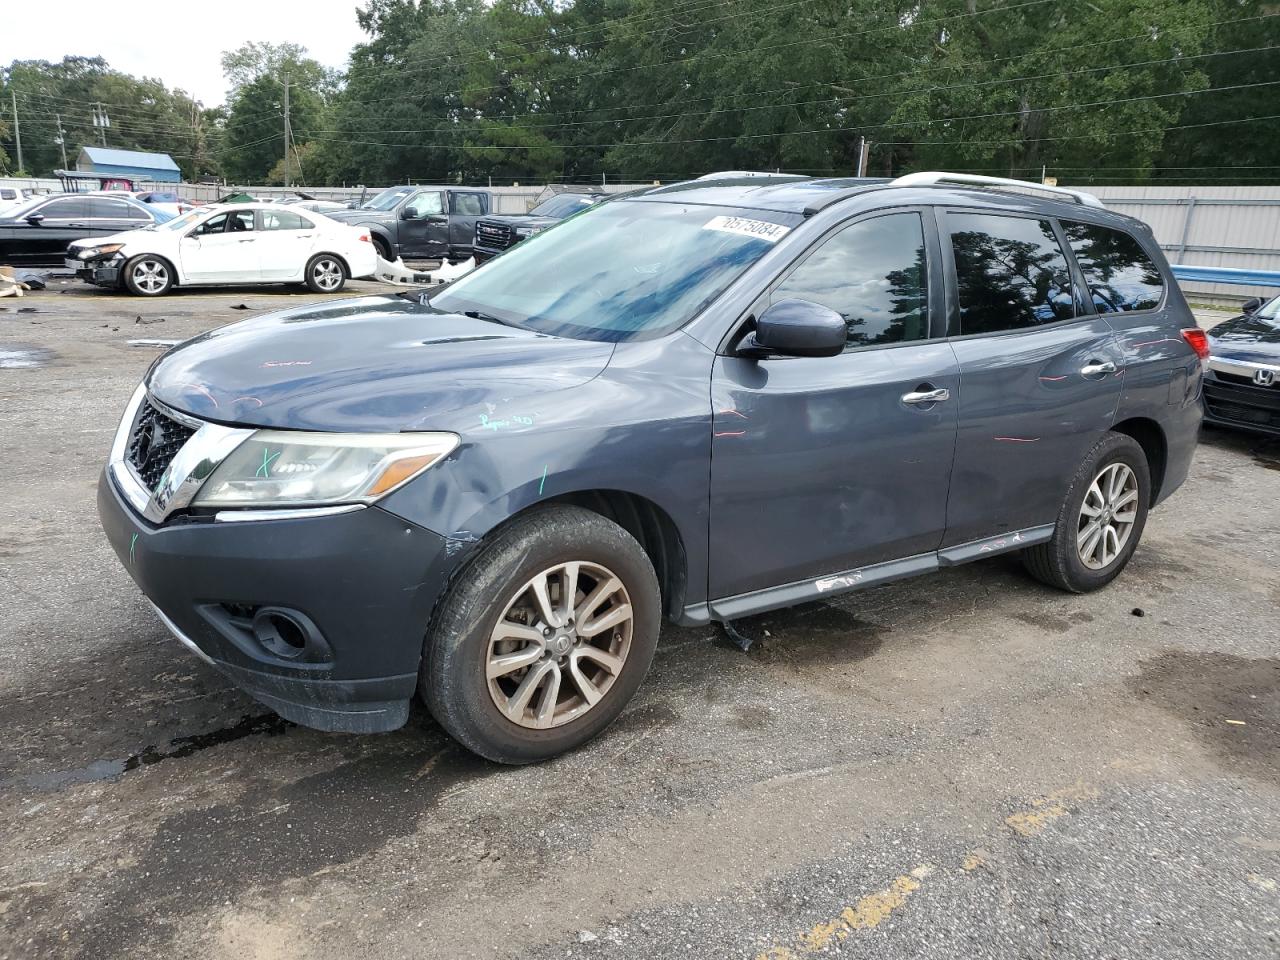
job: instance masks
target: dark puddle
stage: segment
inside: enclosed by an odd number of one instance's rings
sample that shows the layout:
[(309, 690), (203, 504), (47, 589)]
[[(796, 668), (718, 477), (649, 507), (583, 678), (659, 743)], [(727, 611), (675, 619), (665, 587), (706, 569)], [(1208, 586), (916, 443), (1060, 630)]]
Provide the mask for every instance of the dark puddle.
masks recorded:
[(0, 369), (22, 369), (37, 368), (45, 366), (53, 356), (52, 352), (42, 348), (30, 347), (20, 344), (0, 345)]
[(1140, 698), (1187, 722), (1203, 745), (1211, 751), (1220, 765), (1240, 774), (1271, 782), (1280, 782), (1280, 658), (1249, 659), (1225, 654), (1175, 651), (1142, 662), (1140, 675), (1128, 682)]
[(74, 785), (115, 779), (130, 771), (166, 760), (187, 757), (211, 747), (256, 735), (275, 736), (285, 732), (294, 725), (275, 714), (262, 714), (253, 716), (245, 715), (235, 724), (201, 734), (173, 738), (163, 746), (150, 746), (125, 758), (97, 760), (78, 768), (16, 777), (4, 782), (1, 786), (18, 785), (41, 792), (58, 790)]

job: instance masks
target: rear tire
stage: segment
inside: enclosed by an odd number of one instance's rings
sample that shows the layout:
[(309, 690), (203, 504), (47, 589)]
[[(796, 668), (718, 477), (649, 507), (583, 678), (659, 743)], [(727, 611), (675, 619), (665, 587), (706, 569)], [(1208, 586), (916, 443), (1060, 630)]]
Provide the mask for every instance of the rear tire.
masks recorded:
[(309, 290), (318, 293), (335, 293), (341, 291), (346, 281), (346, 265), (336, 256), (322, 253), (311, 258), (305, 269), (305, 281)]
[[(644, 679), (656, 648), (661, 616), (660, 591), (651, 562), (637, 541), (619, 526), (597, 514), (576, 507), (551, 505), (519, 519), (501, 531), (464, 570), (445, 599), (424, 646), (418, 691), (435, 719), (459, 742), (480, 756), (506, 764), (524, 764), (543, 760), (576, 748), (598, 734), (616, 718)], [(573, 589), (573, 604), (564, 600), (570, 583)], [(539, 603), (539, 581), (547, 603)]]
[(1092, 449), (1076, 473), (1058, 516), (1052, 539), (1024, 550), (1021, 556), (1028, 573), (1042, 582), (1068, 592), (1083, 593), (1099, 589), (1114, 580), (1127, 565), (1141, 537), (1149, 509), (1151, 490), (1149, 467), (1143, 448), (1128, 435), (1109, 432)]
[(123, 279), (125, 288), (132, 294), (147, 297), (158, 297), (166, 294), (172, 289), (174, 282), (174, 269), (164, 258), (143, 254), (130, 259), (124, 266)]

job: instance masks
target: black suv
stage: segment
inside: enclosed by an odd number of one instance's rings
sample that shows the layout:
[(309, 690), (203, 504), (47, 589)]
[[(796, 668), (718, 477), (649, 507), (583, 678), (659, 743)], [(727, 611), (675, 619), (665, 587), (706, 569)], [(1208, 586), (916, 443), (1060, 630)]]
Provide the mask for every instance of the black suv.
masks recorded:
[(355, 209), (334, 211), (325, 215), (339, 222), (367, 228), (380, 256), (390, 262), (398, 258), (463, 260), (471, 257), (477, 220), (491, 211), (491, 197), (486, 191), (438, 186), (416, 186), (407, 185), (387, 188)]
[(885, 185), (759, 177), (674, 184), (611, 200), (564, 221), (442, 288), (299, 307), (216, 329), (177, 347), (153, 364), (125, 412), (98, 492), (99, 513), (115, 553), (178, 639), (280, 715), (325, 730), (384, 731), (404, 724), (415, 694), (456, 739), (487, 758), (521, 764), (579, 746), (616, 718), (649, 670), (663, 616), (689, 626), (727, 621), (1017, 551), (1034, 577), (1068, 592), (1099, 590), (1122, 572), (1138, 545), (1148, 513), (1184, 483), (1196, 443), (1205, 341), (1148, 227), (1077, 192), (993, 179), (917, 173)]
[(477, 264), (482, 263), (517, 243), (575, 214), (588, 209), (606, 198), (607, 194), (575, 191), (559, 193), (543, 201), (526, 214), (488, 217), (477, 222), (474, 249), (474, 256)]

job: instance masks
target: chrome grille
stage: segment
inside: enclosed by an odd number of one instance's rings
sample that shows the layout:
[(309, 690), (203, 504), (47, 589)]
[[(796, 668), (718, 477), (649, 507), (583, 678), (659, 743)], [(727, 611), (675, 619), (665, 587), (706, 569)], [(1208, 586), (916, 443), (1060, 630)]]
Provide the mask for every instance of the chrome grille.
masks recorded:
[(487, 246), (501, 248), (505, 248), (511, 244), (511, 231), (509, 225), (479, 221), (476, 226), (477, 239)]
[(145, 487), (150, 491), (154, 491), (163, 475), (178, 452), (194, 433), (193, 429), (167, 416), (148, 401), (144, 401), (130, 435), (125, 458)]

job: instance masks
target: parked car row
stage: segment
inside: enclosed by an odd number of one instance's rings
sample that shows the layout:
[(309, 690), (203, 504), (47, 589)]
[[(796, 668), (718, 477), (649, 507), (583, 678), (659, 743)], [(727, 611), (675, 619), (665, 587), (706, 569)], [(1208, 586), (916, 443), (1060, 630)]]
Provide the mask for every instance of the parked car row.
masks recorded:
[[(884, 183), (731, 175), (649, 189), (592, 206), (437, 290), (290, 310), (225, 327), (173, 349), (151, 368), (125, 410), (98, 492), (99, 516), (115, 553), (179, 641), (280, 715), (320, 729), (371, 732), (400, 727), (417, 695), (446, 730), (474, 752), (505, 763), (533, 762), (584, 744), (617, 717), (647, 674), (663, 616), (687, 625), (729, 621), (1003, 553), (1020, 552), (1031, 575), (1067, 592), (1096, 591), (1119, 575), (1137, 549), (1148, 514), (1186, 479), (1201, 420), (1200, 386), (1209, 349), (1148, 227), (1078, 192), (987, 178), (924, 174)], [(450, 233), (449, 218), (486, 219), (487, 194), (441, 187), (398, 187), (361, 212), (384, 244), (443, 252), (475, 245)]]

